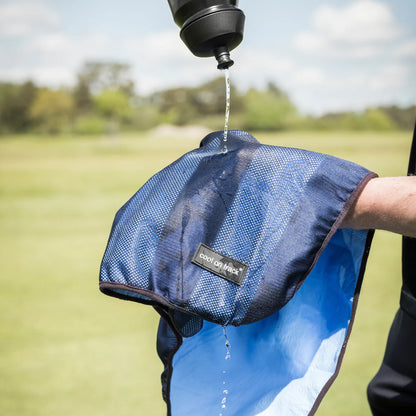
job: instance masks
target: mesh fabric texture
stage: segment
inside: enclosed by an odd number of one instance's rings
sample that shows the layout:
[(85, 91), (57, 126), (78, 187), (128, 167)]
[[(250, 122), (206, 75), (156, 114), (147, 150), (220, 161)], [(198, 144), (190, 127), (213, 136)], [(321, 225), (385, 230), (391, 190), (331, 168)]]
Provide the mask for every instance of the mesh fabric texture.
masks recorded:
[[(202, 140), (201, 147), (188, 153), (150, 179), (117, 213), (102, 264), (100, 277), (102, 290), (107, 294), (126, 297), (139, 302), (153, 303), (223, 325), (238, 325), (250, 323), (265, 318), (283, 307), (294, 294), (310, 270), (351, 193), (370, 172), (362, 167), (331, 156), (299, 149), (262, 145), (248, 133), (236, 131), (230, 133), (228, 152), (224, 154), (220, 149), (221, 133), (213, 133)], [(214, 250), (249, 265), (248, 273), (240, 286), (190, 262), (201, 242)]]

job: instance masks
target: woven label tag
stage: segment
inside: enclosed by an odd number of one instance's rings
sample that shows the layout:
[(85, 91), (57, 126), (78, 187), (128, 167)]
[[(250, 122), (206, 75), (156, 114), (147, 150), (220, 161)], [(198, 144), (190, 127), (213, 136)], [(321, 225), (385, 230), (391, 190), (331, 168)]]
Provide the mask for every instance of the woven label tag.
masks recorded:
[(205, 245), (200, 243), (198, 248), (192, 260), (192, 263), (215, 274), (216, 275), (236, 284), (241, 285), (249, 267), (249, 265), (217, 252)]

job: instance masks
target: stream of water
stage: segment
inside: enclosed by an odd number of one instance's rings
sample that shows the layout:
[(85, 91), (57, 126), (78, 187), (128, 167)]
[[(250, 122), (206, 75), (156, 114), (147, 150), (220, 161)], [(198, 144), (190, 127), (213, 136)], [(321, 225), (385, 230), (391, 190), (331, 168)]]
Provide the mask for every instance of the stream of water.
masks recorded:
[[(227, 380), (227, 370), (224, 369), (222, 372), (223, 379), (222, 386), (222, 390), (221, 411), (219, 415), (220, 416), (225, 416), (225, 412), (227, 408), (227, 399), (229, 393), (226, 378)], [(230, 360), (231, 358), (231, 345), (228, 338), (226, 326), (223, 326), (223, 332), (225, 340), (226, 353), (225, 358), (226, 362)]]
[(229, 70), (228, 68), (224, 70), (225, 77), (226, 91), (226, 100), (225, 117), (224, 132), (222, 142), (222, 150), (225, 154), (228, 150), (227, 144), (228, 136), (228, 130), (230, 111), (231, 90), (230, 83), (230, 75)]

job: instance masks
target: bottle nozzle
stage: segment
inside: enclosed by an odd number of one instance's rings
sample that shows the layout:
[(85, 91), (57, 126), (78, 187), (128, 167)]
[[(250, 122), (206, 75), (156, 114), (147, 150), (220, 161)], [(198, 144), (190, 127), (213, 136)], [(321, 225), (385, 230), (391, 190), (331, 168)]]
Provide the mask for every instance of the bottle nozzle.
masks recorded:
[(220, 47), (222, 48), (218, 48), (214, 49), (214, 51), (215, 57), (218, 63), (217, 68), (221, 70), (227, 69), (233, 65), (234, 61), (230, 58), (230, 54), (228, 48), (226, 47)]
[(218, 63), (217, 69), (227, 69), (234, 63), (230, 56), (230, 52), (239, 45), (243, 38), (245, 16), (242, 10), (237, 8), (238, 0), (168, 0), (173, 16), (175, 21), (181, 29), (180, 33), (180, 37), (194, 55), (200, 57), (210, 57), (215, 56)]

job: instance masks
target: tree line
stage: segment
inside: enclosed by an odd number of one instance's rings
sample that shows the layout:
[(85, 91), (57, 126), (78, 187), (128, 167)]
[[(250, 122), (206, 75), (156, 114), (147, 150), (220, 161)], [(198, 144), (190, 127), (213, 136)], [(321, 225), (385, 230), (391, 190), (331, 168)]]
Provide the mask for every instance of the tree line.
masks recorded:
[[(77, 75), (77, 81), (72, 88), (55, 89), (39, 86), (33, 82), (15, 83), (0, 82), (0, 134), (34, 132), (54, 134), (68, 132), (82, 134), (99, 134), (124, 130), (147, 130), (161, 124), (185, 125), (190, 124), (199, 124), (214, 129), (221, 129), (224, 123), (225, 95), (224, 78), (220, 77), (196, 87), (177, 87), (142, 96), (135, 94), (135, 85), (130, 74), (130, 65), (114, 62), (86, 62)], [(309, 117), (301, 114), (285, 92), (273, 83), (269, 83), (265, 89), (250, 89), (243, 93), (232, 86), (232, 107), (231, 128), (251, 130), (329, 129), (377, 130), (400, 129), (412, 129), (416, 114), (416, 106), (405, 108), (395, 106), (371, 108), (359, 113), (350, 112), (329, 114), (319, 117)]]

